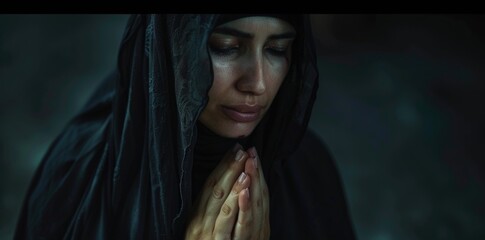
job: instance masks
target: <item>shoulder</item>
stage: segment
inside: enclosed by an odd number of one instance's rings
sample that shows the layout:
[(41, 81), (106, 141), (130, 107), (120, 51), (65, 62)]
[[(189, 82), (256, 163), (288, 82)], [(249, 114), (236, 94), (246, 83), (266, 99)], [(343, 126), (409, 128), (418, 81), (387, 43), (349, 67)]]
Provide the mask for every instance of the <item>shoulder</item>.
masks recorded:
[(315, 131), (311, 129), (307, 129), (297, 150), (297, 151), (304, 152), (311, 152), (329, 155), (329, 153), (328, 149), (326, 145), (321, 138)]
[[(300, 184), (305, 184), (314, 185), (316, 182), (320, 187), (325, 188), (327, 193), (333, 193), (330, 195), (337, 196), (343, 196), (342, 181), (338, 167), (328, 147), (319, 135), (311, 129), (308, 129), (296, 151), (289, 157), (283, 165), (284, 171), (289, 175), (300, 181)], [(323, 195), (319, 195), (318, 197), (323, 197)]]
[[(343, 187), (338, 169), (330, 152), (329, 149), (320, 136), (310, 129), (308, 129), (305, 134), (295, 152), (286, 160), (282, 166), (282, 177), (278, 180), (284, 183), (280, 185), (279, 193), (283, 195), (277, 197), (286, 199), (288, 205), (295, 209), (294, 216), (304, 222), (309, 216), (312, 220), (308, 224), (314, 226), (310, 229), (305, 229), (305, 234), (321, 237), (312, 237), (312, 239), (322, 239), (324, 235), (329, 239), (355, 239)], [(292, 208), (285, 208), (287, 212)], [(282, 221), (275, 219), (276, 223)]]
[(291, 155), (289, 159), (290, 163), (298, 162), (300, 166), (309, 168), (313, 168), (315, 167), (319, 169), (323, 168), (327, 169), (330, 168), (334, 171), (335, 166), (332, 155), (329, 149), (325, 143), (319, 135), (315, 131), (311, 129), (307, 129), (300, 143), (295, 152)]

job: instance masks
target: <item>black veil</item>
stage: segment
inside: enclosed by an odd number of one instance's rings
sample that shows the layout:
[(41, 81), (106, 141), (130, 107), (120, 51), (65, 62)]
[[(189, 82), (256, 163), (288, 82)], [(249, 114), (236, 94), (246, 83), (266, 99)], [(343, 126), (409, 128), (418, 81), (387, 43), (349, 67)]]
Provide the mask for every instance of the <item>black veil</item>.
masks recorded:
[[(199, 15), (190, 14), (186, 15), (134, 15), (129, 20), (120, 47), (117, 70), (106, 78), (78, 115), (74, 117), (50, 147), (37, 170), (27, 193), (14, 239), (179, 239), (183, 236), (191, 204), (191, 176), (193, 153), (197, 138), (197, 118), (208, 101), (207, 95), (212, 83), (212, 68), (207, 46), (207, 40), (219, 16), (206, 14)], [(291, 69), (269, 111), (250, 137), (250, 143), (259, 150), (266, 177), (272, 174), (272, 165), (276, 162), (284, 163), (284, 159), (297, 148), (306, 130), (318, 85), (315, 50), (308, 16), (296, 16), (297, 37), (294, 44)]]

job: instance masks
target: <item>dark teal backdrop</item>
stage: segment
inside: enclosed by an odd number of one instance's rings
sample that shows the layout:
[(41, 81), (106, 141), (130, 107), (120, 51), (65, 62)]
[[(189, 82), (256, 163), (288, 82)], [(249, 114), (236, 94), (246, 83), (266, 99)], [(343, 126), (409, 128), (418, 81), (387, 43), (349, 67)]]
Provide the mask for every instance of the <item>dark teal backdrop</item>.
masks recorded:
[[(413, 15), (313, 15), (313, 20), (318, 50), (320, 74), (320, 90), (311, 121), (311, 125), (327, 143), (335, 158), (343, 179), (352, 217), (358, 237), (363, 240), (440, 239), (485, 239), (485, 126), (485, 15)], [(116, 64), (117, 50), (128, 15), (0, 15), (0, 240), (11, 239), (21, 203), (32, 174), (49, 145), (72, 116), (78, 111), (99, 82)]]

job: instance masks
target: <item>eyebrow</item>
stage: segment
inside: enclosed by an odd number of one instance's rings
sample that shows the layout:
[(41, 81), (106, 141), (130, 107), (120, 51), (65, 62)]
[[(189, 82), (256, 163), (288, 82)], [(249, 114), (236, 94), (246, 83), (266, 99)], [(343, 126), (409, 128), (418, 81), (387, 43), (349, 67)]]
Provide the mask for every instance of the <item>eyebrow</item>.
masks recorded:
[[(254, 35), (250, 33), (244, 32), (233, 28), (225, 27), (219, 27), (215, 29), (214, 29), (213, 33), (235, 36), (236, 37), (248, 39), (254, 38)], [(291, 39), (296, 37), (296, 33), (292, 32), (284, 32), (286, 33), (277, 34), (273, 34), (268, 37), (269, 40), (284, 39)]]

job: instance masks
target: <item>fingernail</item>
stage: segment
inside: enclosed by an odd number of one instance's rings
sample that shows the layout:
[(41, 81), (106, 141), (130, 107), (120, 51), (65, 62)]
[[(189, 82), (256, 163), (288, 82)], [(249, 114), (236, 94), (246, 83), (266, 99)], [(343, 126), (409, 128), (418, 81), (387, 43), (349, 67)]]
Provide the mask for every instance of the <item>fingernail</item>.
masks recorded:
[(242, 149), (242, 145), (241, 145), (238, 143), (236, 143), (233, 148), (232, 150), (235, 154), (238, 150)]
[(255, 168), (257, 169), (258, 167), (258, 159), (257, 161), (258, 157), (257, 156), (253, 158), (253, 163)]
[(242, 172), (238, 179), (239, 184), (240, 183), (243, 183), (244, 179), (245, 180), (247, 176), (244, 172)]
[(237, 161), (241, 161), (244, 155), (243, 149), (242, 151), (240, 148), (236, 154), (235, 159)]

